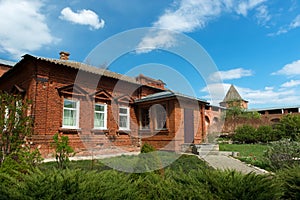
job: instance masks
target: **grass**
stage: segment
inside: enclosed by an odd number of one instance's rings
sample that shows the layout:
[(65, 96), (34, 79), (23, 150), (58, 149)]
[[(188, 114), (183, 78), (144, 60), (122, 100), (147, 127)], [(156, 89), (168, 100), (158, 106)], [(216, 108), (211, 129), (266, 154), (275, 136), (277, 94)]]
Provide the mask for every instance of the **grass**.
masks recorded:
[(269, 148), (268, 145), (262, 144), (219, 144), (219, 147), (220, 151), (230, 151), (239, 152), (239, 156), (237, 158), (246, 163), (251, 164), (264, 169), (268, 169), (269, 167), (266, 163), (264, 157), (264, 152)]
[[(86, 171), (94, 170), (99, 171), (115, 169), (119, 171), (127, 172), (131, 172), (141, 161), (141, 159), (147, 159), (146, 157), (142, 158), (142, 153), (138, 156), (134, 155), (124, 155), (120, 156), (96, 160), (86, 160), (70, 161), (68, 164), (68, 168), (73, 170), (74, 169), (78, 169)], [(159, 167), (169, 168), (173, 168), (179, 164), (185, 165), (185, 168), (192, 168), (204, 164), (202, 160), (199, 159), (195, 156), (188, 156), (177, 154), (173, 152), (168, 152), (158, 151), (155, 156), (159, 159)], [(51, 170), (57, 167), (57, 162), (48, 162), (46, 163), (40, 163), (39, 167), (42, 171), (47, 170)], [(152, 158), (148, 158), (149, 159), (153, 159), (153, 155)]]

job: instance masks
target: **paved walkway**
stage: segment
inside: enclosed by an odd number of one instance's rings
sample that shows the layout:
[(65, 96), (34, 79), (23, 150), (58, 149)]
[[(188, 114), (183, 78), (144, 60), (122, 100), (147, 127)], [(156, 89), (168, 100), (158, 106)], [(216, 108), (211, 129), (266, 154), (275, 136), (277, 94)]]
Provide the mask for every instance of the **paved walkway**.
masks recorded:
[(203, 159), (211, 166), (216, 169), (226, 170), (227, 169), (239, 171), (246, 174), (252, 172), (256, 173), (257, 174), (261, 174), (268, 173), (268, 172), (262, 169), (260, 169), (256, 167), (248, 165), (232, 157), (224, 155), (207, 155), (203, 156), (199, 156), (199, 158)]

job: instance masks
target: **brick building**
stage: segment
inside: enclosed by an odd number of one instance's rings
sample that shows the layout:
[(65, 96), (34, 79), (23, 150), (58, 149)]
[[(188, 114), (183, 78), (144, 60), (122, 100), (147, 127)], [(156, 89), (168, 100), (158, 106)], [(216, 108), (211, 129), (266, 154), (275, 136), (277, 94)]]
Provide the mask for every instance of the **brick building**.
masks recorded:
[(75, 149), (78, 155), (115, 153), (134, 151), (138, 151), (142, 143), (147, 142), (159, 149), (170, 150), (179, 150), (182, 143), (201, 143), (206, 134), (205, 127), (205, 107), (208, 103), (202, 100), (176, 93), (166, 89), (163, 82), (141, 75), (135, 78), (126, 76), (77, 62), (68, 60), (69, 54), (62, 51), (60, 59), (53, 59), (37, 57), (28, 54), (8, 71), (0, 77), (0, 90), (12, 93), (19, 93), (26, 99), (32, 100), (28, 115), (32, 116), (34, 123), (32, 141), (35, 146), (40, 145), (43, 156), (50, 157), (53, 151), (50, 145), (53, 135), (58, 132), (69, 137), (71, 146)]

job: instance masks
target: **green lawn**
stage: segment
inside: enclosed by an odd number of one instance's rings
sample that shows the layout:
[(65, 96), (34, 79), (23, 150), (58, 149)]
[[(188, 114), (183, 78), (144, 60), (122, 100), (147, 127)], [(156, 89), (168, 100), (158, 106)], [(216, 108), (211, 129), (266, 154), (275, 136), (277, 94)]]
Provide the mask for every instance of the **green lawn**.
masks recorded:
[(239, 152), (239, 156), (237, 158), (247, 163), (252, 164), (259, 167), (266, 169), (268, 169), (268, 165), (265, 163), (264, 158), (264, 152), (268, 149), (268, 145), (262, 144), (219, 144), (219, 147), (220, 151), (230, 151)]

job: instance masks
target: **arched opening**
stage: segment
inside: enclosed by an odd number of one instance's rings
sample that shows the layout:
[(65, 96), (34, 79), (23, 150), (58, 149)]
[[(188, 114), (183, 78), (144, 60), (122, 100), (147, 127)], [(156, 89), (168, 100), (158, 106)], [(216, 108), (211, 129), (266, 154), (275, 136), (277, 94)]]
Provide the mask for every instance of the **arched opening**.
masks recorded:
[(205, 116), (205, 125), (208, 126), (210, 125), (210, 120), (208, 116)]
[(219, 118), (215, 117), (213, 119), (213, 124), (217, 124), (219, 122)]
[(279, 118), (276, 118), (269, 120), (273, 123), (279, 123), (280, 121), (280, 119)]

